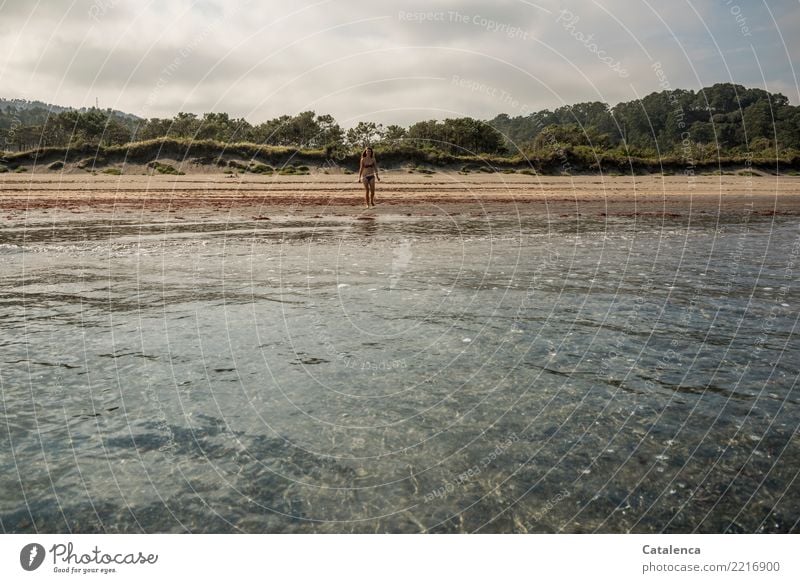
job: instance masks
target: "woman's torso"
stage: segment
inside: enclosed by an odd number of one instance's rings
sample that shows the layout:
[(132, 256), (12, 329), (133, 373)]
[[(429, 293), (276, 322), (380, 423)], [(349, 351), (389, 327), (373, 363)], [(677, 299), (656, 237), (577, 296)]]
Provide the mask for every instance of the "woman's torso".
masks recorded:
[(362, 158), (363, 176), (371, 176), (376, 174), (376, 162), (374, 157), (367, 156)]

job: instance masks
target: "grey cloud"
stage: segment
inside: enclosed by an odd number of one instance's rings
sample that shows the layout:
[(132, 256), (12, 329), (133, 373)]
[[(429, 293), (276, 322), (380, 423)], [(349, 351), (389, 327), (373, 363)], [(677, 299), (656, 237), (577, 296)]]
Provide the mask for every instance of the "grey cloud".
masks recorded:
[[(798, 98), (789, 60), (766, 10), (747, 4), (747, 17), (755, 32), (747, 39), (726, 7), (714, 3), (613, 0), (582, 1), (572, 0), (433, 1), (367, 2), (355, 0), (304, 0), (295, 4), (249, 0), (169, 0), (144, 4), (130, 0), (79, 0), (73, 4), (54, 1), (0, 3), (0, 28), (13, 32), (0, 37), (0, 83), (14, 95), (82, 106), (87, 95), (101, 95), (101, 100), (143, 115), (170, 115), (178, 111), (227, 111), (256, 121), (310, 107), (343, 119), (362, 119), (367, 111), (391, 110), (374, 116), (377, 121), (407, 123), (448, 111), (487, 117), (503, 111), (515, 114), (507, 100), (452, 84), (453, 74), (493, 87), (532, 109), (553, 108), (571, 102), (600, 99), (612, 103), (660, 89), (651, 61), (659, 60), (673, 87), (695, 88), (723, 81), (757, 84), (761, 75), (747, 51), (753, 42), (766, 76), (791, 98)], [(790, 0), (771, 2), (792, 59), (798, 55), (800, 16)], [(597, 56), (597, 50), (621, 63), (630, 75), (623, 79)], [(562, 8), (580, 18), (571, 29), (558, 20)], [(410, 20), (405, 14), (443, 14), (439, 20)], [(392, 77), (434, 78), (403, 82), (380, 81)]]
[(112, 50), (106, 47), (88, 45), (60, 39), (48, 44), (40, 55), (30, 55), (17, 62), (16, 67), (22, 71), (46, 78), (56, 83), (65, 80), (73, 84), (102, 87), (109, 86), (132, 89), (154, 87), (159, 81), (180, 84), (197, 82), (214, 69), (213, 79), (231, 80), (247, 71), (247, 64), (239, 59), (221, 60), (220, 55), (202, 47), (154, 46), (145, 52), (126, 46), (117, 47)]

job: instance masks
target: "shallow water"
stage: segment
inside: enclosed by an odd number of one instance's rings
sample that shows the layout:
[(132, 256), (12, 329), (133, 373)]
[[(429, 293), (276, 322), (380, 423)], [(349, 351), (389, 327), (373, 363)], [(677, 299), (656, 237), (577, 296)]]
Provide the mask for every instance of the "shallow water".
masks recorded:
[(275, 217), (270, 222), (203, 221), (178, 225), (120, 220), (8, 225), (0, 230), (0, 526), (7, 532), (418, 532), (654, 532), (797, 531), (800, 406), (797, 272), (800, 232), (795, 221), (739, 217), (695, 223), (625, 219), (612, 222), (509, 216), (334, 218)]

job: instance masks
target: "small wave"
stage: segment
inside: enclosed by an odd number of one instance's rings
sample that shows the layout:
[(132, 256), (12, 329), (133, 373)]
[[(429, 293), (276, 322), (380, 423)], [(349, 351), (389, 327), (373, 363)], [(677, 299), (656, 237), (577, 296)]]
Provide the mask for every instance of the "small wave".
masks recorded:
[(26, 251), (30, 251), (30, 249), (26, 247), (14, 244), (0, 243), (0, 254), (11, 254), (22, 253)]

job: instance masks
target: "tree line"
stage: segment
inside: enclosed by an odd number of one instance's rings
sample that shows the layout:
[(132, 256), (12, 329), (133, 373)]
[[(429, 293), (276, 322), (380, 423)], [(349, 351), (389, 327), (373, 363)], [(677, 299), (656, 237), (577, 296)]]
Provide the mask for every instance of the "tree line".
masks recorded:
[(19, 151), (45, 147), (108, 146), (161, 138), (216, 141), (222, 143), (248, 143), (330, 151), (353, 151), (366, 145), (397, 146), (456, 154), (479, 154), (540, 156), (563, 150), (612, 152), (655, 159), (667, 155), (686, 155), (689, 149), (699, 157), (754, 152), (776, 155), (795, 154), (800, 150), (800, 107), (790, 105), (785, 95), (732, 84), (717, 84), (699, 91), (677, 89), (652, 93), (639, 100), (620, 103), (612, 107), (602, 102), (585, 102), (513, 117), (503, 113), (488, 121), (468, 117), (421, 121), (406, 127), (363, 121), (345, 131), (331, 115), (307, 111), (292, 115), (284, 115), (256, 125), (224, 113), (195, 114), (182, 112), (170, 119), (160, 118), (142, 119), (119, 112), (97, 108), (55, 111), (44, 104), (19, 107), (10, 101), (0, 108), (0, 150)]
[(764, 152), (772, 151), (773, 155), (800, 150), (800, 107), (792, 106), (784, 95), (732, 84), (717, 84), (696, 92), (681, 89), (651, 93), (640, 100), (621, 103), (613, 107), (601, 102), (588, 102), (537, 112), (527, 116), (510, 117), (502, 113), (489, 122), (521, 151), (537, 150), (555, 142), (572, 146), (592, 146), (602, 150), (623, 148), (640, 156), (653, 158), (681, 152), (690, 147), (704, 147), (708, 150), (727, 153)]

